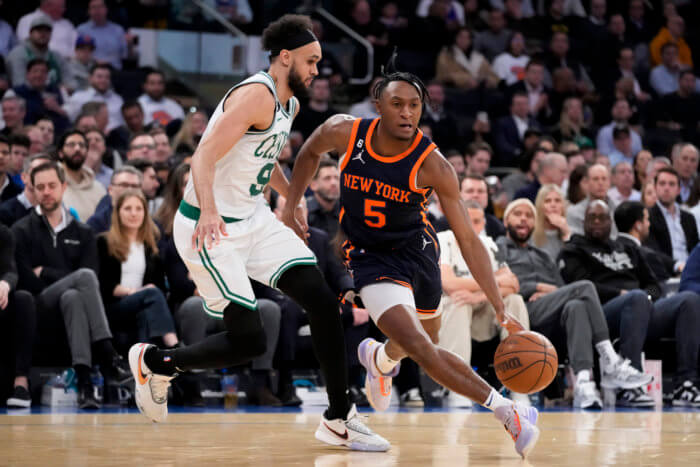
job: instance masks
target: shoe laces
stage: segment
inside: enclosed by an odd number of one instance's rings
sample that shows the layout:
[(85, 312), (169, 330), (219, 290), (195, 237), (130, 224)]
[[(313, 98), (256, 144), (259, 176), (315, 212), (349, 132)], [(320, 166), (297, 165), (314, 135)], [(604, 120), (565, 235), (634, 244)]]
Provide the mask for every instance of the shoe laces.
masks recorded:
[(171, 384), (170, 381), (174, 378), (161, 375), (153, 374), (150, 381), (150, 385), (153, 396), (154, 402), (161, 404), (167, 400), (168, 390)]
[(631, 361), (628, 359), (624, 359), (618, 364), (616, 369), (619, 375), (624, 378), (628, 378), (630, 377), (637, 376), (642, 373), (631, 365)]
[(365, 424), (369, 417), (355, 413), (353, 417), (345, 421), (345, 424), (347, 428), (365, 435), (371, 436), (374, 434), (370, 428)]

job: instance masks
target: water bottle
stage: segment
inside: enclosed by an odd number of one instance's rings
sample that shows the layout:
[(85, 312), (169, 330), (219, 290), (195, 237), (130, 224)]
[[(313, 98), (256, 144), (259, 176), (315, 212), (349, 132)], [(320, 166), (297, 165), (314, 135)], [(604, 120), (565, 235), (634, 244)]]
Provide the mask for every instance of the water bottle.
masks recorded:
[(221, 382), (224, 399), (224, 407), (227, 409), (232, 409), (237, 407), (238, 401), (238, 375), (230, 374), (224, 369), (222, 380)]
[(71, 367), (69, 367), (59, 376), (56, 377), (54, 381), (54, 387), (63, 387), (66, 393), (71, 392), (77, 393), (77, 376), (74, 369)]

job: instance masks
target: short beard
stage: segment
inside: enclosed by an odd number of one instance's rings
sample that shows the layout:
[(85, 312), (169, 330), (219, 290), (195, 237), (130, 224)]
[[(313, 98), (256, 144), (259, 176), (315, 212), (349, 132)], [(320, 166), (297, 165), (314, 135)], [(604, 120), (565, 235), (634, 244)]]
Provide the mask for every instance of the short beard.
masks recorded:
[(288, 85), (291, 90), (296, 97), (300, 98), (304, 98), (308, 96), (308, 90), (303, 80), (296, 70), (294, 65), (292, 64), (289, 71), (288, 80)]
[(327, 193), (323, 191), (320, 190), (315, 193), (321, 198), (321, 199), (329, 203), (334, 203), (338, 200), (340, 196), (338, 195), (330, 195)]
[(40, 203), (42, 213), (47, 214), (51, 213), (55, 211), (60, 207), (60, 203), (58, 202), (54, 202), (51, 204), (47, 205), (43, 203)]
[(521, 238), (514, 227), (510, 225), (507, 225), (506, 228), (508, 232), (509, 237), (517, 243), (519, 244), (523, 244), (527, 242), (531, 236), (532, 234), (532, 230), (530, 230), (530, 231), (525, 238)]
[(73, 171), (77, 171), (81, 169), (86, 159), (85, 155), (80, 157), (79, 162), (77, 159), (74, 154), (74, 156), (63, 156), (63, 162), (67, 168)]

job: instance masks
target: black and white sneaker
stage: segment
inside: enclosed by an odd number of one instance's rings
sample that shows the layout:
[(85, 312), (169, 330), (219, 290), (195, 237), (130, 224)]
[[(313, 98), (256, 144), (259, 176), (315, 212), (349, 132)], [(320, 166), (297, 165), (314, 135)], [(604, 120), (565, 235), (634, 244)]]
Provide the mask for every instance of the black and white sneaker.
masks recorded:
[(654, 408), (654, 400), (641, 388), (636, 388), (634, 389), (624, 389), (618, 392), (616, 404), (619, 407), (644, 408)]
[(687, 380), (673, 390), (671, 401), (671, 405), (678, 407), (700, 407), (700, 390), (691, 381)]
[(20, 386), (15, 386), (13, 394), (6, 402), (8, 408), (29, 408), (31, 405), (31, 397), (29, 392), (26, 387)]

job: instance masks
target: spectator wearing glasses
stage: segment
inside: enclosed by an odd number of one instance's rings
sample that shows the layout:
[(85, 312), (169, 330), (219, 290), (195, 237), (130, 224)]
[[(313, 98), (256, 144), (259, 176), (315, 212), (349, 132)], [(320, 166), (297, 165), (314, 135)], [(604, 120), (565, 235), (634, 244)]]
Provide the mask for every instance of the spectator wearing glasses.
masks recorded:
[(129, 143), (129, 147), (125, 158), (129, 161), (135, 159), (144, 159), (153, 162), (156, 160), (156, 143), (154, 137), (147, 133), (140, 133), (133, 135)]
[(86, 222), (93, 230), (97, 234), (108, 231), (111, 226), (113, 207), (113, 200), (117, 199), (125, 190), (132, 189), (141, 189), (143, 176), (141, 172), (134, 167), (125, 165), (114, 171), (110, 180), (106, 195), (100, 199), (94, 214)]
[(87, 154), (87, 140), (84, 133), (74, 130), (66, 133), (62, 136), (58, 145), (58, 158), (62, 163), (66, 173), (67, 187), (63, 199), (67, 206), (72, 208), (77, 212), (79, 219), (86, 220), (94, 213), (99, 201), (106, 193), (105, 187), (95, 179), (95, 173), (85, 165)]

